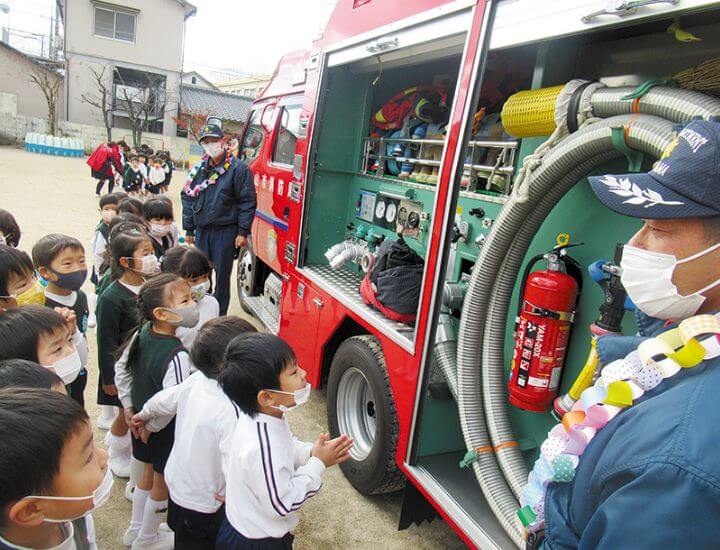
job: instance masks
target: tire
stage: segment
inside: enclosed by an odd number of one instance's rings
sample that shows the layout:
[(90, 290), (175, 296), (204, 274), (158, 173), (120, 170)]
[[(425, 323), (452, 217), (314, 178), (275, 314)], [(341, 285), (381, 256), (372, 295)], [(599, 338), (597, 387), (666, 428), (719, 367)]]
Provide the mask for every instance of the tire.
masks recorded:
[(252, 315), (254, 313), (247, 303), (246, 298), (258, 295), (254, 278), (254, 273), (257, 263), (253, 254), (250, 248), (246, 247), (239, 251), (237, 262), (237, 271), (236, 280), (239, 302), (242, 309), (247, 313)]
[(333, 438), (342, 434), (349, 435), (355, 442), (351, 454), (351, 459), (339, 465), (345, 476), (358, 491), (364, 495), (387, 493), (402, 489), (406, 478), (396, 464), (396, 455), (399, 427), (395, 407), (384, 358), (379, 341), (375, 337), (362, 335), (349, 338), (340, 345), (333, 359), (329, 376), (327, 405), (330, 433)]

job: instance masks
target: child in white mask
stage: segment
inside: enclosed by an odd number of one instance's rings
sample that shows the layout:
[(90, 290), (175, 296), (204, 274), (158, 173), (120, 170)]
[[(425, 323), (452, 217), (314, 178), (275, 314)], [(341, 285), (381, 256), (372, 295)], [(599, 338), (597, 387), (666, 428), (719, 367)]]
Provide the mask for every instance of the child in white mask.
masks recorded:
[(0, 455), (0, 506), (3, 512), (0, 522), (0, 546), (20, 549), (95, 550), (94, 531), (90, 512), (105, 503), (110, 496), (114, 479), (107, 465), (107, 453), (95, 446), (89, 418), (83, 408), (70, 398), (52, 390), (23, 388), (5, 388), (0, 390), (0, 436), (3, 442), (3, 451)]

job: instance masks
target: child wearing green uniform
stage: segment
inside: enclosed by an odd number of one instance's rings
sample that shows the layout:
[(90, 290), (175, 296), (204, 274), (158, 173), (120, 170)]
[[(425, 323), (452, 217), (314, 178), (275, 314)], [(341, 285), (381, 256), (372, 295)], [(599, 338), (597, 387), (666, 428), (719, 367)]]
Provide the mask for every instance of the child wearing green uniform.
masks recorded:
[[(165, 388), (177, 385), (190, 375), (190, 362), (188, 354), (176, 333), (178, 327), (191, 327), (196, 325), (199, 319), (199, 309), (192, 297), (189, 284), (178, 275), (164, 273), (146, 281), (140, 290), (138, 300), (144, 323), (130, 340), (127, 364), (121, 361), (116, 364), (115, 381), (119, 397), (125, 409), (126, 418), (131, 418), (135, 411), (139, 411), (150, 398)], [(144, 472), (134, 491), (131, 521), (122, 542), (136, 550), (148, 548), (172, 547), (173, 537), (171, 532), (161, 531), (162, 513), (168, 506), (168, 490), (164, 480), (164, 470), (174, 442), (174, 416), (165, 420), (166, 425), (159, 431), (141, 439), (137, 435), (132, 440), (133, 457), (146, 465)]]
[[(96, 311), (97, 323), (98, 364), (100, 371), (100, 382), (98, 386), (98, 404), (120, 407), (114, 378), (115, 372), (115, 362), (120, 348), (127, 340), (137, 326), (139, 319), (137, 304), (137, 295), (146, 277), (154, 274), (157, 268), (157, 259), (153, 253), (153, 248), (147, 233), (141, 230), (128, 230), (111, 236), (110, 248), (111, 270), (113, 280), (99, 297)], [(106, 439), (108, 448), (110, 469), (120, 477), (128, 477), (130, 473), (130, 444), (127, 425), (123, 413), (119, 410)]]

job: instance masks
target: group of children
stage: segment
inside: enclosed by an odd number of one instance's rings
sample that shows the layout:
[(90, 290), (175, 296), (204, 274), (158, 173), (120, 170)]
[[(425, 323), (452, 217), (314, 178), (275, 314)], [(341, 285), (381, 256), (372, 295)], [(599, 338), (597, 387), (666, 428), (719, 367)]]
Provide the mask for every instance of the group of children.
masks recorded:
[(130, 149), (124, 161), (122, 172), (122, 187), (129, 196), (147, 195), (157, 195), (167, 193), (173, 175), (174, 165), (168, 151), (154, 151), (145, 145), (138, 148)]
[[(273, 335), (256, 332), (252, 325), (239, 317), (219, 316), (219, 304), (211, 294), (211, 265), (202, 250), (179, 245), (171, 201), (163, 195), (143, 201), (119, 192), (99, 198), (101, 218), (93, 238), (92, 294), (86, 296), (82, 289), (88, 270), (83, 243), (63, 234), (48, 234), (32, 246), (32, 257), (18, 248), (21, 230), (12, 215), (0, 209), (0, 437), (4, 443), (0, 451), (0, 548), (96, 548), (91, 512), (109, 498), (114, 477), (128, 478), (124, 494), (132, 503), (132, 513), (121, 543), (133, 549), (256, 549), (291, 548), (298, 509), (320, 489), (323, 470), (348, 459), (352, 442), (346, 435), (331, 439), (323, 434), (312, 444), (295, 440), (283, 415), (307, 402), (311, 388), (287, 343)], [(96, 427), (108, 429), (105, 441), (107, 452), (94, 446), (90, 421), (84, 409), (84, 392), (88, 378), (87, 327), (96, 327), (98, 376), (97, 402), (102, 411)]]

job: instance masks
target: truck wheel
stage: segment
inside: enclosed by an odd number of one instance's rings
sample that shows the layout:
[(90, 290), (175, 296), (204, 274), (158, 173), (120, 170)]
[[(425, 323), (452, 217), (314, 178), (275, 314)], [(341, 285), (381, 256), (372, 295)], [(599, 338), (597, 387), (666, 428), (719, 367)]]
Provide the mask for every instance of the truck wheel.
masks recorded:
[(371, 336), (354, 336), (344, 341), (337, 350), (332, 362), (328, 383), (328, 424), (333, 438), (341, 434), (349, 435), (355, 441), (350, 453), (351, 459), (339, 465), (345, 476), (359, 492), (366, 495), (392, 492), (401, 489), (405, 482), (405, 477), (396, 464), (396, 453), (399, 427), (383, 354), (378, 340)]
[(248, 247), (244, 247), (239, 253), (237, 263), (237, 288), (240, 305), (246, 313), (253, 314), (252, 310), (245, 299), (257, 295), (256, 286), (254, 282), (254, 270), (256, 266), (254, 255)]

